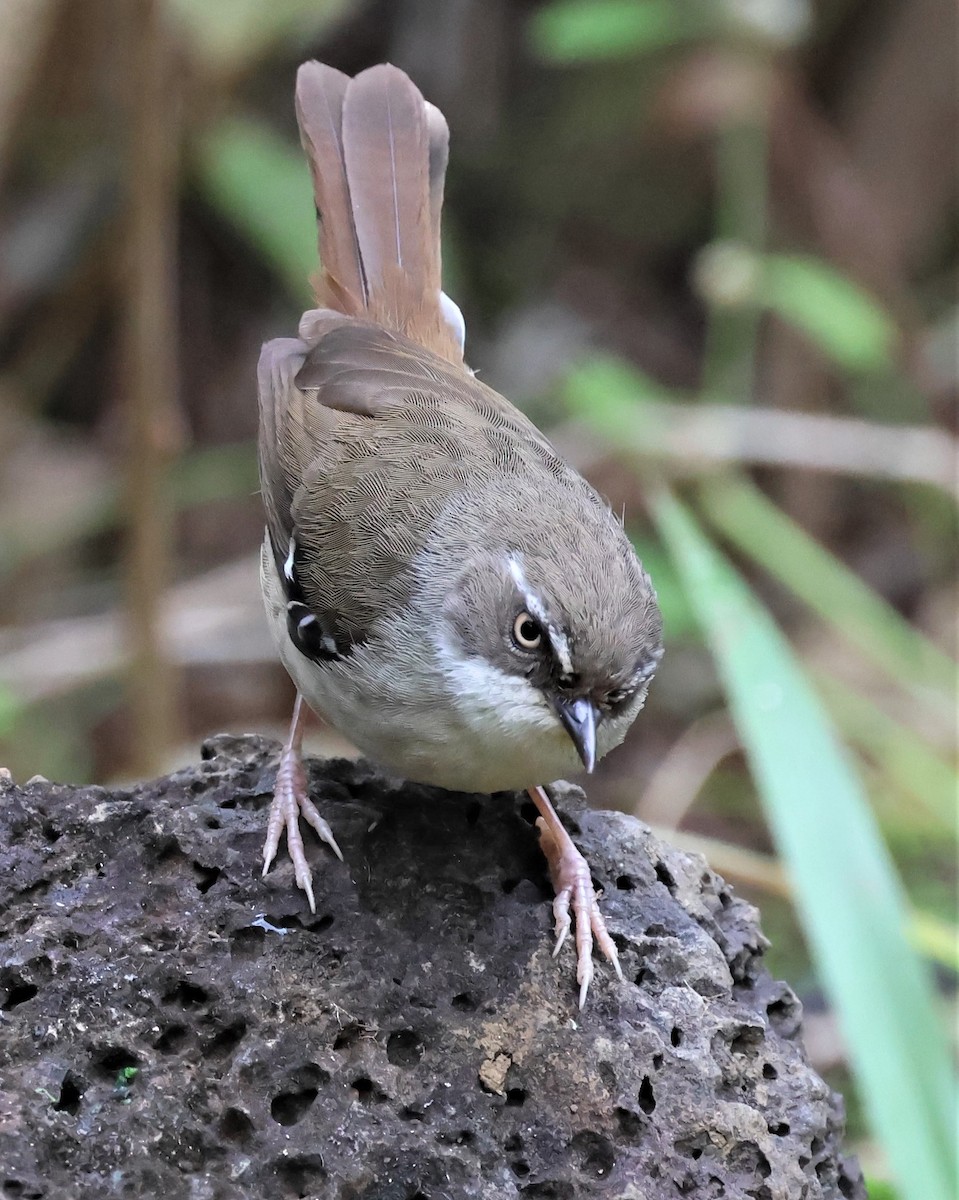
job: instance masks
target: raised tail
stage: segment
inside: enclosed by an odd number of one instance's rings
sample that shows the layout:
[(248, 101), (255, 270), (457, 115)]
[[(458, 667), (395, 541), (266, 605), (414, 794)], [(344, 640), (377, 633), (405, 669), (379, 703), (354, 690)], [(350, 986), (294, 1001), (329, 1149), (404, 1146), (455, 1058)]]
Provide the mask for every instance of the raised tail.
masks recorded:
[(440, 223), (448, 148), (448, 128), (440, 111), (426, 102), (408, 76), (389, 64), (373, 67), (352, 79), (325, 64), (310, 61), (299, 68), (295, 104), (302, 142), (310, 163), (319, 227), (319, 247), (322, 271), (316, 297), (321, 305), (355, 316), (362, 316), (408, 337), (452, 362), (462, 363), (462, 344), (441, 289)]

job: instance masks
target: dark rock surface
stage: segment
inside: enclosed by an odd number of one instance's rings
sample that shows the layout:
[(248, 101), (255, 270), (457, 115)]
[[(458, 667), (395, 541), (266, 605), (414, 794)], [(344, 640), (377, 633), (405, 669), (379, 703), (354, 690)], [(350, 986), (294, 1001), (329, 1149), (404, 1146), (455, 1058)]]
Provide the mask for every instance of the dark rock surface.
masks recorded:
[(37, 783), (21, 788), (0, 785), (0, 1196), (51, 1200), (122, 1197), (204, 1200), (299, 1197), (363, 1200), (463, 1200), (474, 1197), (794, 1200), (865, 1196), (857, 1168), (840, 1154), (842, 1104), (806, 1064), (799, 1039), (800, 1008), (790, 989), (765, 973), (756, 914), (701, 862), (656, 840), (643, 825), (621, 815), (588, 812), (575, 788), (562, 789), (557, 803), (605, 891), (604, 910), (620, 947), (626, 984), (599, 963), (587, 1010), (576, 1011), (571, 947), (553, 960), (548, 883), (527, 804), (512, 796), (458, 796), (387, 782), (365, 763), (312, 763), (312, 788), (348, 859), (344, 868), (308, 834), (319, 911), (312, 917), (285, 858), (264, 882), (257, 871), (277, 747), (258, 739), (220, 737), (204, 746), (203, 763), (126, 793)]

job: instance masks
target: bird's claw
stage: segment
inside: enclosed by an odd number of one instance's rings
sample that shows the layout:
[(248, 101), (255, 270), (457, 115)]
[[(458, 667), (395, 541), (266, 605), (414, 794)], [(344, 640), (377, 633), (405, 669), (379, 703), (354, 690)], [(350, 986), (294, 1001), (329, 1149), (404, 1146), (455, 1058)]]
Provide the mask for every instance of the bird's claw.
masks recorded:
[(300, 754), (295, 748), (288, 746), (283, 749), (278, 767), (263, 853), (263, 877), (267, 874), (277, 852), (281, 833), (285, 830), (288, 850), (293, 866), (297, 886), (306, 893), (311, 912), (316, 912), (312, 872), (307, 861), (299, 821), (300, 815), (331, 848), (341, 862), (343, 857), (329, 825), (309, 798), (305, 772)]

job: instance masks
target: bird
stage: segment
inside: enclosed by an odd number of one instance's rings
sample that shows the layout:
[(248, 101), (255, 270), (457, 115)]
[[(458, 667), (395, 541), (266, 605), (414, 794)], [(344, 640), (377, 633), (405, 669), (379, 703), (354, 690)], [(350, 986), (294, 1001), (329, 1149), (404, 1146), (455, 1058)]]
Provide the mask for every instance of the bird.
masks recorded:
[(301, 750), (308, 708), (346, 735), (362, 753), (405, 780), (465, 793), (527, 790), (539, 814), (537, 825), (552, 881), (555, 955), (573, 927), (580, 1008), (593, 978), (594, 943), (622, 980), (622, 971), (584, 858), (555, 812), (547, 785), (594, 764), (622, 740), (641, 709), (662, 653), (662, 623), (652, 582), (612, 509), (524, 414), (484, 383), (464, 362), (465, 328), (460, 309), (441, 287), (441, 217), (449, 144), (448, 123), (401, 69), (382, 63), (351, 77), (330, 66), (311, 60), (298, 69), (294, 108), (315, 194), (320, 270), (313, 280), (315, 306), (301, 316), (297, 336), (266, 342), (258, 363), (260, 481), (266, 524), (260, 567), (266, 613), (281, 659), (297, 690), (289, 734), (280, 754), (263, 855), (266, 876), (284, 831), (297, 882), (315, 912), (312, 874), (304, 848), (301, 819), (343, 860), (332, 830), (309, 796)]

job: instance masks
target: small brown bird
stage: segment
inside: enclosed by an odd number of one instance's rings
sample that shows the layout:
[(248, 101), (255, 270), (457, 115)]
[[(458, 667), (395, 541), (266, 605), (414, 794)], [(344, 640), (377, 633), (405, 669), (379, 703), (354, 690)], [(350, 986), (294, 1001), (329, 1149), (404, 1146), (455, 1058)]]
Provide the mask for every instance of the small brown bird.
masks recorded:
[(298, 884), (315, 903), (298, 821), (301, 815), (342, 858), (330, 829), (309, 798), (301, 759), (304, 701), (372, 758), (406, 779), (471, 792), (526, 788), (541, 814), (538, 825), (555, 890), (556, 953), (574, 918), (581, 1007), (592, 976), (593, 936), (621, 976), (616, 951), (600, 912), (586, 863), (562, 825), (542, 785), (585, 767), (620, 743), (641, 708), (661, 654), (661, 622), (652, 585), (614, 513), (525, 417), (463, 365), (464, 326), (458, 309), (441, 290), (440, 223), (448, 148), (447, 123), (401, 70), (382, 64), (353, 78), (311, 61), (297, 73), (296, 113), (313, 180), (322, 270), (316, 285), (317, 308), (303, 315), (297, 337), (266, 344), (259, 362), (259, 461), (267, 527), (260, 568), (266, 607), (282, 660), (299, 690), (290, 733), (280, 761), (264, 854), (266, 873), (284, 829)]

